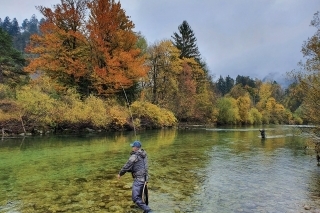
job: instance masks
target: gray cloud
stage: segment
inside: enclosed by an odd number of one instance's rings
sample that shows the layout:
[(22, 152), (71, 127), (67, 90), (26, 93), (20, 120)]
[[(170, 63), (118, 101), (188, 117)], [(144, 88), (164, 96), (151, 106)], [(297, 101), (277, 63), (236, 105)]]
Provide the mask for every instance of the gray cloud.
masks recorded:
[(159, 1), (137, 0), (126, 0), (120, 2), (136, 25), (136, 29), (142, 32), (151, 43), (157, 40), (165, 39), (169, 39), (173, 33), (178, 31), (178, 27), (185, 19), (190, 24), (198, 40), (199, 49), (208, 64), (212, 74), (219, 75), (236, 77), (238, 74), (253, 77), (262, 78), (271, 73), (283, 73), (295, 69), (298, 62), (303, 58), (300, 52), (302, 43), (316, 31), (309, 26), (314, 13), (317, 11), (319, 5), (317, 0), (306, 1), (300, 0), (231, 0), (227, 1), (223, 0), (204, 0), (200, 1), (166, 0)]

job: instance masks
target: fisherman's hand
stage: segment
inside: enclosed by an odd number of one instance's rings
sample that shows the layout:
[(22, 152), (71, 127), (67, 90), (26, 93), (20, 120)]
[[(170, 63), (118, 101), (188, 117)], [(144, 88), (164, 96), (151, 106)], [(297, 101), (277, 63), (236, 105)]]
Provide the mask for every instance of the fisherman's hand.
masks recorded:
[(119, 180), (121, 178), (120, 174), (118, 174), (117, 177)]

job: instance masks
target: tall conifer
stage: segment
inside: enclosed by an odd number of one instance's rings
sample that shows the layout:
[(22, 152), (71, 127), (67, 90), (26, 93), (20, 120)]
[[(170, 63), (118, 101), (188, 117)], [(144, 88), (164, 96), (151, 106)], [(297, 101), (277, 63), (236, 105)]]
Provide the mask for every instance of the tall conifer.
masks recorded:
[(174, 39), (173, 44), (181, 51), (180, 58), (193, 58), (198, 62), (200, 62), (201, 58), (200, 57), (200, 53), (198, 49), (198, 47), (196, 43), (197, 40), (193, 31), (187, 22), (188, 21), (183, 21), (183, 23), (178, 27), (179, 31), (179, 33), (175, 32), (173, 36), (172, 35), (173, 41)]

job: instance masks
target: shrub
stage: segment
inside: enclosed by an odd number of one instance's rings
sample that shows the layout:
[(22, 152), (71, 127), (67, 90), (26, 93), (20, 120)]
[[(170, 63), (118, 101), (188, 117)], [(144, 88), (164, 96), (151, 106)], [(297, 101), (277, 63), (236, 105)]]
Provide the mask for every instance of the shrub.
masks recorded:
[(2, 84), (0, 84), (0, 100), (7, 99), (11, 99), (15, 97), (15, 90), (11, 89), (8, 85)]
[(140, 123), (142, 126), (154, 128), (165, 127), (173, 126), (176, 125), (177, 121), (176, 117), (174, 115), (171, 111), (164, 109), (160, 108), (157, 106), (148, 102), (144, 102), (136, 101), (131, 105), (133, 116), (139, 119), (140, 119)]
[(42, 92), (41, 91), (39, 87), (32, 87), (26, 86), (17, 91), (17, 103), (21, 106), (22, 112), (22, 116), (29, 119), (31, 121), (35, 121), (38, 125), (43, 126), (48, 125), (52, 123), (53, 114), (55, 105), (54, 104), (55, 100), (53, 99), (48, 95)]
[(251, 108), (249, 112), (250, 118), (252, 119), (251, 121), (252, 123), (250, 124), (261, 124), (262, 122), (262, 116), (260, 112), (259, 113), (258, 109), (254, 108)]

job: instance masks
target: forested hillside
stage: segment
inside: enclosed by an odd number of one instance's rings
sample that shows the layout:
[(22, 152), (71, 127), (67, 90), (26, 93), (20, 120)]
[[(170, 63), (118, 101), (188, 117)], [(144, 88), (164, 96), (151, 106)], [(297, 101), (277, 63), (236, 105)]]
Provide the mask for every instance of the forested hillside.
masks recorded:
[[(202, 124), (232, 125), (289, 124), (299, 124), (319, 121), (309, 114), (317, 112), (312, 108), (319, 99), (312, 99), (313, 95), (306, 95), (317, 81), (295, 74), (295, 82), (285, 89), (275, 81), (267, 81), (239, 75), (234, 79), (229, 76), (214, 76), (215, 70), (209, 70), (198, 49), (196, 34), (185, 19), (178, 27), (178, 31), (162, 40), (148, 44), (142, 33), (134, 31), (134, 24), (126, 14), (119, 2), (100, 0), (78, 0), (74, 1), (62, 1), (51, 8), (37, 7), (43, 16), (40, 21), (34, 16), (23, 21), (20, 25), (15, 18), (6, 17), (0, 20), (0, 127), (3, 133), (41, 132), (70, 130), (75, 131), (90, 130), (129, 130), (133, 128), (155, 128), (172, 127), (182, 122)], [(313, 56), (307, 51), (320, 42), (318, 33), (303, 46), (304, 54), (309, 56), (313, 63), (319, 64), (319, 58)], [(310, 62), (305, 65), (307, 69), (320, 70)], [(319, 14), (315, 18), (314, 26), (319, 27)], [(318, 74), (314, 78), (318, 80)]]

